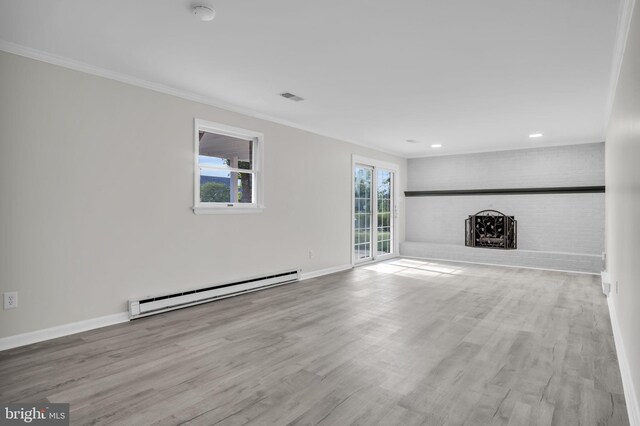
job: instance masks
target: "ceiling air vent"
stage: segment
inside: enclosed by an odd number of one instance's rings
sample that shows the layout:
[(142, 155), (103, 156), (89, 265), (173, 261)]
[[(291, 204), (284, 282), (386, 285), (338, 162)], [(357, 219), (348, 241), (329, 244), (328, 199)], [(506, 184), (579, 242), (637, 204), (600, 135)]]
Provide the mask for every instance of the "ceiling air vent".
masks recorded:
[(287, 99), (298, 102), (303, 100), (305, 99), (294, 94), (287, 92), (283, 93), (282, 93), (279, 95)]

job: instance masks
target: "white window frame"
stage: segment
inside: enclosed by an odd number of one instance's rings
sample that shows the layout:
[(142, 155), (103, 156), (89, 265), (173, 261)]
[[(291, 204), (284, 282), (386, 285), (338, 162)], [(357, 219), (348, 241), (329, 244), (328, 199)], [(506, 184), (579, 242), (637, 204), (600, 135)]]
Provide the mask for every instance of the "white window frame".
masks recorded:
[[(214, 214), (237, 213), (257, 213), (264, 210), (263, 171), (264, 136), (262, 133), (230, 126), (219, 123), (204, 120), (196, 118), (194, 121), (194, 201), (193, 210), (195, 214)], [(252, 183), (252, 203), (226, 203), (200, 202), (200, 190), (199, 137), (199, 131), (219, 134), (253, 141), (253, 168), (254, 180)], [(230, 169), (231, 171), (242, 172), (248, 172), (245, 170), (240, 170)]]

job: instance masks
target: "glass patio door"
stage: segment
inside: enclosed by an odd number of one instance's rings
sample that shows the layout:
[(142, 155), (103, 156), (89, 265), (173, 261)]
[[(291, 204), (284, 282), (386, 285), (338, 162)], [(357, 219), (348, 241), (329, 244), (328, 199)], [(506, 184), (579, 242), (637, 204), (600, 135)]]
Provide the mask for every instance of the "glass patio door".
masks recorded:
[(354, 215), (353, 240), (354, 258), (355, 262), (359, 262), (372, 260), (373, 256), (371, 246), (373, 230), (372, 224), (373, 220), (373, 201), (372, 197), (373, 179), (373, 168), (360, 165), (356, 165), (354, 173)]
[(354, 168), (353, 254), (354, 264), (394, 256), (394, 172), (372, 166), (356, 164)]
[(376, 209), (377, 213), (376, 218), (376, 257), (379, 258), (383, 256), (393, 254), (393, 245), (394, 241), (393, 236), (394, 209), (393, 198), (394, 176), (393, 172), (380, 169), (376, 169)]

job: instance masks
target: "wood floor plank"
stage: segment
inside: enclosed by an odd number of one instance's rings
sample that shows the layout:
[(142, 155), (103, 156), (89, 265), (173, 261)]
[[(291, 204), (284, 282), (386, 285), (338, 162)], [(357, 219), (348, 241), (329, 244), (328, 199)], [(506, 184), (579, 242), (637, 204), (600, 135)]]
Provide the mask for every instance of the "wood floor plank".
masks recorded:
[(0, 400), (7, 402), (70, 402), (72, 424), (109, 425), (318, 425), (545, 425), (628, 425), (626, 409), (607, 306), (596, 276), (527, 269), (405, 259), (396, 259), (343, 272), (15, 349), (0, 353)]

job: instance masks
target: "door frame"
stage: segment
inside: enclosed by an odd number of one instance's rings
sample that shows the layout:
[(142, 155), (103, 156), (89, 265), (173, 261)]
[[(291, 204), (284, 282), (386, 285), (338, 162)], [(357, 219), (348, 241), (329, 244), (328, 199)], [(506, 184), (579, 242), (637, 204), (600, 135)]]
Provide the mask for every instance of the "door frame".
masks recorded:
[[(351, 223), (349, 228), (351, 235), (350, 255), (352, 267), (360, 265), (379, 261), (399, 256), (399, 218), (401, 217), (399, 200), (400, 196), (400, 165), (354, 154), (353, 153), (352, 158), (351, 173), (350, 177), (351, 197), (350, 205), (351, 209), (350, 216)], [(354, 232), (355, 210), (354, 199), (355, 195), (354, 178), (356, 165), (368, 166), (374, 168), (373, 172), (374, 176), (377, 169), (382, 169), (390, 171), (394, 173), (393, 182), (393, 212), (392, 216), (393, 222), (393, 253), (376, 258), (375, 251), (377, 248), (377, 228), (374, 229), (372, 224), (372, 242), (371, 246), (372, 254), (372, 259), (367, 261), (357, 262), (354, 256), (354, 249), (355, 241)], [(377, 197), (373, 197), (375, 209), (372, 215), (377, 213)], [(372, 188), (372, 195), (374, 192), (374, 188)]]

